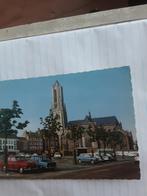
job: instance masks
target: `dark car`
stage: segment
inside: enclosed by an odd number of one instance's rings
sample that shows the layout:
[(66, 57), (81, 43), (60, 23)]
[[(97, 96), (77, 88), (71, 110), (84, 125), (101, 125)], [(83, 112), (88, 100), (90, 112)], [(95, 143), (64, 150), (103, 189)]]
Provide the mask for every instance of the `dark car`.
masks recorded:
[(92, 156), (92, 154), (88, 153), (83, 153), (78, 156), (77, 157), (77, 161), (80, 163), (88, 163), (95, 164), (99, 162), (99, 159), (96, 157)]
[(34, 154), (31, 156), (31, 159), (33, 162), (34, 160), (38, 168), (43, 169), (55, 169), (56, 167), (56, 162), (51, 159), (48, 158), (48, 157), (40, 155)]

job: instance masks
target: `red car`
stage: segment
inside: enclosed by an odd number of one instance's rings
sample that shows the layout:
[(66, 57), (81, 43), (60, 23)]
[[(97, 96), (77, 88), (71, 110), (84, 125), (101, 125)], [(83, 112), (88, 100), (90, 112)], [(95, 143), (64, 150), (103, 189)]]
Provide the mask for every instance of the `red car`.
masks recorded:
[[(13, 171), (19, 171), (19, 173), (23, 173), (25, 171), (30, 171), (36, 168), (36, 163), (32, 161), (24, 160), (19, 159), (15, 157), (10, 157), (9, 156), (8, 161), (7, 169)], [(4, 167), (4, 163), (1, 159), (0, 161), (0, 169), (5, 169)]]

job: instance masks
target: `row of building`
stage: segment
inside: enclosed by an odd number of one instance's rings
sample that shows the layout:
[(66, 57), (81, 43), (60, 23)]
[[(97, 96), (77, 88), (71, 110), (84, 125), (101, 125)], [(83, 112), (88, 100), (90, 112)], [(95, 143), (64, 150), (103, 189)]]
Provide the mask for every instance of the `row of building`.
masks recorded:
[[(44, 151), (48, 149), (48, 143), (45, 138), (44, 138), (40, 132), (40, 130), (35, 131), (37, 132), (25, 131), (21, 137), (17, 137), (17, 135), (12, 135), (7, 138), (7, 146), (8, 152), (13, 153), (23, 152), (26, 153), (36, 153), (40, 154), (44, 152)], [(133, 139), (132, 134), (131, 132), (125, 131), (122, 129), (122, 125), (120, 124), (115, 116), (110, 117), (98, 118), (89, 119), (88, 115), (86, 118), (82, 120), (74, 121), (73, 121), (68, 122), (73, 125), (79, 125), (85, 128), (85, 131), (87, 127), (88, 129), (89, 124), (95, 124), (98, 126), (103, 125), (104, 129), (107, 131), (111, 131), (115, 128), (122, 133), (124, 137), (124, 150), (134, 150), (134, 143)], [(76, 147), (79, 148), (86, 148), (90, 151), (93, 147), (96, 151), (97, 147), (98, 149), (97, 142), (91, 142), (91, 141), (86, 131), (82, 135), (81, 139), (76, 141)], [(64, 150), (64, 152), (62, 153), (68, 154), (72, 154), (74, 146), (74, 142), (67, 138), (62, 135), (62, 142), (61, 140), (62, 146), (62, 150)], [(51, 145), (51, 149), (54, 153), (54, 151), (59, 151), (59, 139), (58, 136), (56, 142), (52, 142)], [(1, 133), (0, 138), (0, 152), (3, 152), (5, 147), (5, 139), (3, 135)], [(110, 145), (106, 147), (110, 149)], [(118, 150), (120, 150), (120, 148), (118, 145)], [(100, 148), (103, 148), (102, 144)]]

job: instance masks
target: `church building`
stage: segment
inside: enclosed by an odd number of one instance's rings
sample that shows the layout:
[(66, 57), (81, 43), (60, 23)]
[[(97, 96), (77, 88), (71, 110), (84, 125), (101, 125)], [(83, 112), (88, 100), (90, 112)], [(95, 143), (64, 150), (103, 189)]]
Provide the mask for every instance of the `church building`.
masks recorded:
[[(126, 150), (133, 149), (134, 141), (133, 143), (133, 138), (131, 132), (130, 132), (123, 130), (122, 125), (115, 116), (111, 116), (96, 118), (98, 117), (92, 118), (90, 111), (89, 113), (86, 117), (81, 120), (78, 119), (74, 121), (68, 121), (67, 118), (67, 113), (65, 104), (64, 99), (63, 88), (59, 82), (60, 81), (57, 81), (53, 84), (52, 89), (52, 106), (51, 108), (54, 116), (56, 116), (61, 125), (61, 129), (58, 133), (59, 144), (60, 148), (59, 150), (63, 152), (64, 153), (63, 151), (73, 151), (73, 141), (68, 139), (67, 139), (66, 135), (69, 130), (68, 129), (69, 125), (78, 126), (84, 128), (86, 134), (82, 134), (82, 136), (80, 140), (76, 141), (76, 147), (92, 148), (91, 147), (91, 142), (89, 137), (86, 131), (89, 126), (98, 126), (96, 127), (102, 126), (107, 131), (112, 131), (116, 129), (124, 135), (124, 139), (125, 147)], [(96, 141), (94, 145), (95, 149), (98, 148)]]

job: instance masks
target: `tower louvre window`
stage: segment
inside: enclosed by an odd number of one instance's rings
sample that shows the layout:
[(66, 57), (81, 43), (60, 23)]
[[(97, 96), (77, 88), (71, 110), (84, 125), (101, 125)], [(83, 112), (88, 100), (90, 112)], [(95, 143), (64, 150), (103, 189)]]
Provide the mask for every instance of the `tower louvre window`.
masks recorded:
[(54, 91), (54, 107), (57, 108), (57, 92), (55, 88)]

